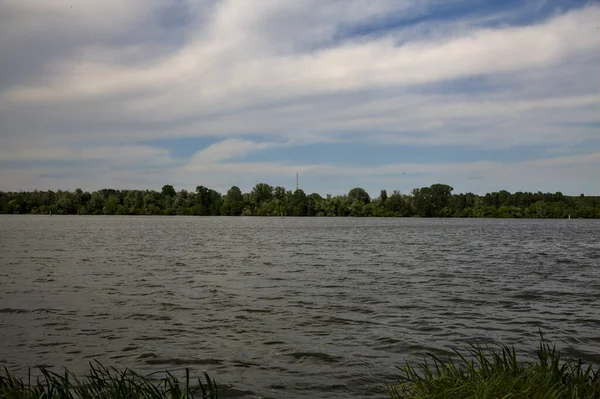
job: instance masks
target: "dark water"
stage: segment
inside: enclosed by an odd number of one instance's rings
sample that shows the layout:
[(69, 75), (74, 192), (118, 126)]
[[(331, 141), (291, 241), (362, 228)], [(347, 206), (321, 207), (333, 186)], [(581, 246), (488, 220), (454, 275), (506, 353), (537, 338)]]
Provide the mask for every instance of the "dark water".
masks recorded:
[(363, 219), (91, 217), (0, 216), (0, 362), (14, 370), (36, 364), (63, 366), (82, 373), (93, 358), (118, 368), (131, 367), (142, 373), (191, 367), (192, 371), (207, 370), (230, 396), (294, 398), (383, 397), (376, 387), (394, 382), (396, 368), (406, 360), (420, 359), (427, 351), (444, 352), (473, 341), (508, 343), (529, 351), (536, 348), (539, 328), (561, 349), (592, 362), (600, 362), (600, 221)]

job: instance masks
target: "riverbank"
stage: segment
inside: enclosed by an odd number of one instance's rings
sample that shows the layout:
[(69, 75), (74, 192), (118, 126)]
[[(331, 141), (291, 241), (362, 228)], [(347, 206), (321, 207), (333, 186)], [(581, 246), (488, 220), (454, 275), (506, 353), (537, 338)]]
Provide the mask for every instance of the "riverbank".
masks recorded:
[[(563, 356), (559, 350), (542, 339), (537, 350), (537, 359), (531, 363), (519, 359), (514, 348), (506, 346), (498, 348), (476, 345), (455, 352), (454, 358), (441, 359), (433, 355), (422, 363), (415, 366), (408, 363), (401, 367), (397, 383), (380, 389), (393, 399), (466, 398), (494, 399), (498, 398), (557, 399), (568, 398), (595, 399), (600, 398), (600, 373), (597, 367), (583, 364), (582, 360)], [(121, 371), (93, 362), (87, 375), (78, 377), (68, 370), (56, 372), (44, 367), (38, 367), (40, 376), (34, 381), (18, 377), (5, 368), (0, 374), (0, 399), (57, 398), (191, 398), (214, 399), (228, 396), (219, 394), (217, 383), (205, 371), (201, 378), (191, 378), (189, 368), (182, 380), (168, 372), (161, 378), (140, 375), (128, 369)]]

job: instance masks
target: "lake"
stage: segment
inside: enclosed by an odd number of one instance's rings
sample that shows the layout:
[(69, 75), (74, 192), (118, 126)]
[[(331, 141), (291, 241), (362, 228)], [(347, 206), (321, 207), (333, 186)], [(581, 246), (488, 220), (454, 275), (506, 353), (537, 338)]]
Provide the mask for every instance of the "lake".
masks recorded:
[(0, 216), (0, 364), (21, 373), (34, 364), (54, 365), (82, 373), (93, 358), (117, 368), (130, 367), (143, 374), (168, 369), (179, 373), (188, 366), (196, 376), (204, 369), (217, 380), (224, 397), (327, 398), (386, 397), (376, 388), (395, 381), (396, 367), (432, 352), (442, 354), (471, 342), (508, 343), (531, 354), (539, 342), (539, 329), (564, 352), (600, 364), (600, 220), (389, 219), (325, 218)]

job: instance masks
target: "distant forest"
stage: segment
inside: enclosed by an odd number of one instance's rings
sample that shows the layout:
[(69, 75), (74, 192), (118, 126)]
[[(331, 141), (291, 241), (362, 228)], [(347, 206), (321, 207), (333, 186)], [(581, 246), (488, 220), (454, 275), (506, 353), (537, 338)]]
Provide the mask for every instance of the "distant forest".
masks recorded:
[(73, 192), (65, 191), (0, 192), (0, 213), (15, 214), (141, 215), (256, 216), (327, 216), (382, 217), (460, 217), (523, 218), (600, 218), (600, 196), (566, 196), (561, 193), (523, 192), (510, 193), (502, 191), (479, 195), (470, 193), (453, 195), (451, 185), (437, 184), (427, 187), (413, 189), (410, 194), (382, 190), (378, 198), (372, 199), (363, 188), (353, 188), (345, 195), (324, 197), (315, 193), (307, 195), (302, 189), (292, 191), (280, 186), (276, 187), (260, 182), (248, 193), (243, 193), (237, 186), (232, 187), (225, 195), (203, 186), (198, 186), (195, 191), (182, 190), (177, 192), (172, 185), (165, 185), (161, 191), (145, 190), (123, 190), (103, 189), (89, 193), (78, 189)]

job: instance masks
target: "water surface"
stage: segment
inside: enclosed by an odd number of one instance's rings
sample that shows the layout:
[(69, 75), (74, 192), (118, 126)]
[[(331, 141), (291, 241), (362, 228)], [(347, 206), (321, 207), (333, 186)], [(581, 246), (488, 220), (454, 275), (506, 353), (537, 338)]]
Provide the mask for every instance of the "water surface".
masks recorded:
[(0, 216), (0, 362), (14, 370), (37, 364), (63, 366), (82, 373), (92, 359), (144, 373), (190, 367), (193, 371), (208, 370), (229, 397), (327, 398), (385, 397), (375, 388), (394, 381), (397, 366), (431, 352), (442, 353), (474, 341), (508, 343), (529, 351), (538, 344), (538, 329), (568, 353), (600, 364), (600, 221), (439, 219), (265, 218), (22, 216)]

